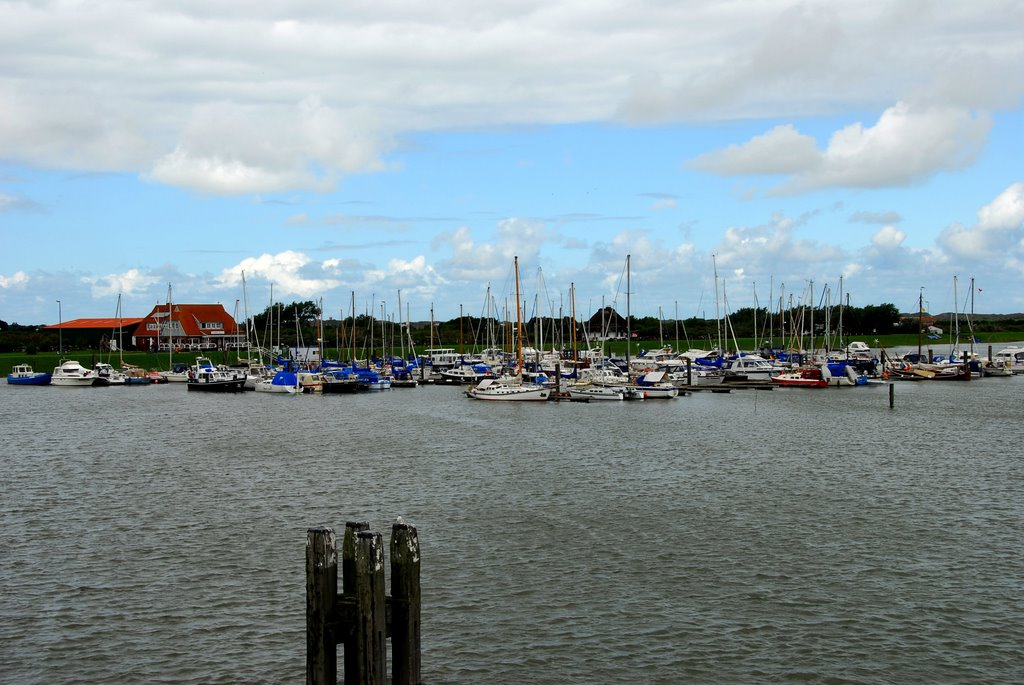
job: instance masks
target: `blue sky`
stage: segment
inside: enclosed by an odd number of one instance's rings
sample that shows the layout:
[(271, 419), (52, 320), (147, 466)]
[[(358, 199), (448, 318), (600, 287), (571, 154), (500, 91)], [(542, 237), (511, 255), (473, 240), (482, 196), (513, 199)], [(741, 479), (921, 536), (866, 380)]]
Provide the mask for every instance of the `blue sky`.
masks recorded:
[(0, 2), (0, 320), (29, 324), (114, 315), (119, 294), (124, 316), (141, 316), (166, 299), (169, 283), (177, 302), (222, 302), (229, 311), (262, 310), (270, 301), (322, 300), (327, 314), (348, 312), (353, 291), (358, 312), (397, 313), (399, 292), (412, 320), (485, 313), (488, 293), (499, 310), (514, 300), (511, 263), (518, 255), (523, 297), (531, 311), (568, 314), (571, 283), (580, 319), (605, 303), (625, 309), (624, 263), (630, 254), (633, 314), (714, 316), (715, 266), (727, 309), (840, 297), (857, 306), (890, 302), (910, 312), (921, 294), (931, 312), (969, 308), (969, 282), (975, 278), (975, 312), (1024, 312), (1024, 78), (1024, 4), (1006, 1), (946, 2), (653, 2), (438, 2), (422, 8), (395, 2), (164, 2), (18, 3)]

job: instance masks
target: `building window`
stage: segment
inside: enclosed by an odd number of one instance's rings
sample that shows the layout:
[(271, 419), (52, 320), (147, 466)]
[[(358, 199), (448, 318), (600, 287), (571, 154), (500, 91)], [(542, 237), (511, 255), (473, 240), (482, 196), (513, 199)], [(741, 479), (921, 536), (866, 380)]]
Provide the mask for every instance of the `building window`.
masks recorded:
[(221, 322), (202, 322), (199, 327), (203, 330), (222, 330), (224, 327)]
[(146, 330), (152, 331), (156, 331), (160, 330), (160, 324), (156, 322), (151, 322), (146, 324)]

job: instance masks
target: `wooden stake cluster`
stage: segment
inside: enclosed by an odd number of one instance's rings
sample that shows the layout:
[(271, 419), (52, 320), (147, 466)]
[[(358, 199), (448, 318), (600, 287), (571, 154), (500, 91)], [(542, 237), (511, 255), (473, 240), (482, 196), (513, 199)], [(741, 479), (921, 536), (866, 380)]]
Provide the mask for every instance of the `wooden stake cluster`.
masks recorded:
[(334, 685), (337, 681), (337, 645), (342, 644), (344, 651), (344, 682), (349, 685), (384, 685), (387, 681), (386, 638), (392, 638), (392, 684), (397, 685), (421, 685), (420, 632), (421, 595), (420, 590), (420, 552), (416, 528), (400, 521), (393, 525), (390, 544), (391, 596), (385, 594), (384, 557), (381, 533), (370, 532), (367, 522), (347, 522), (342, 545), (342, 593), (338, 594), (338, 567), (336, 534), (331, 527), (308, 528), (306, 552), (307, 685)]

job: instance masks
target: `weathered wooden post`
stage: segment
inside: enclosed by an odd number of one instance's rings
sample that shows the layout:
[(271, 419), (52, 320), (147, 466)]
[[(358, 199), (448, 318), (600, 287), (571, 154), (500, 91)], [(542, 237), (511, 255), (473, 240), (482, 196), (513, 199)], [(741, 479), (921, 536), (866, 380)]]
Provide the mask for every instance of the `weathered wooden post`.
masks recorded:
[[(355, 555), (355, 585), (354, 600), (356, 608), (356, 624), (354, 628), (354, 655), (346, 654), (346, 681), (366, 685), (385, 685), (386, 675), (386, 609), (383, 548), (381, 534), (362, 531), (356, 534)], [(350, 681), (348, 676), (350, 656), (355, 678)]]
[(306, 548), (306, 598), (307, 652), (306, 685), (335, 685), (337, 678), (337, 657), (334, 629), (337, 588), (337, 556), (336, 537), (332, 528), (322, 526), (308, 529)]
[(893, 382), (890, 381), (889, 386), (889, 393), (888, 391), (889, 399), (889, 404), (890, 408), (894, 408), (894, 390), (895, 386)]
[(368, 522), (347, 522), (343, 541), (341, 566), (343, 591), (339, 594), (337, 541), (333, 529), (326, 527), (309, 528), (307, 532), (306, 566), (307, 612), (307, 685), (334, 685), (337, 681), (337, 644), (344, 644), (344, 682), (353, 685), (385, 685), (387, 681), (387, 638), (392, 638), (393, 685), (421, 685), (420, 627), (421, 611), (420, 578), (420, 551), (416, 528), (400, 519), (393, 525), (391, 544), (391, 597), (386, 595), (383, 542), (380, 533), (369, 532)]
[(392, 685), (421, 685), (420, 632), (421, 591), (420, 586), (420, 550), (417, 529), (413, 526), (400, 521), (393, 524), (390, 546), (391, 568), (391, 599)]
[(687, 370), (687, 385), (690, 386), (692, 385), (692, 368), (693, 360), (687, 356), (686, 360)]
[(346, 521), (342, 547), (342, 581), (343, 595), (341, 599), (345, 615), (342, 633), (336, 640), (344, 645), (344, 674), (346, 683), (359, 683), (358, 661), (353, 657), (357, 652), (356, 632), (353, 627), (356, 619), (356, 607), (354, 599), (356, 592), (356, 537), (360, 532), (369, 531), (369, 522)]

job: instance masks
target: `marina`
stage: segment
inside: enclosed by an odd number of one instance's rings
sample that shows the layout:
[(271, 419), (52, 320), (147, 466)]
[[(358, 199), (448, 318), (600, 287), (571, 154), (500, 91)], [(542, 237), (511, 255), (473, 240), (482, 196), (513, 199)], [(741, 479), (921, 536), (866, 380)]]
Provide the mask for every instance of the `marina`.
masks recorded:
[(1024, 620), (1019, 543), (1024, 537), (1024, 464), (1019, 455), (1021, 376), (966, 383), (896, 383), (895, 409), (878, 388), (703, 392), (668, 402), (515, 403), (505, 407), (467, 400), (459, 388), (440, 385), (357, 394), (188, 393), (183, 384), (79, 392), (0, 386), (6, 421), (5, 475), (0, 503), (0, 668), (11, 682), (295, 682), (304, 679), (303, 553), (307, 528), (360, 519), (387, 530), (398, 516), (417, 526), (422, 543), (423, 671), (425, 682), (763, 682), (798, 679), (819, 682), (1013, 682), (1020, 675)]

